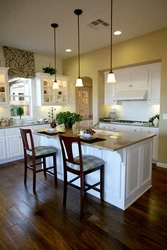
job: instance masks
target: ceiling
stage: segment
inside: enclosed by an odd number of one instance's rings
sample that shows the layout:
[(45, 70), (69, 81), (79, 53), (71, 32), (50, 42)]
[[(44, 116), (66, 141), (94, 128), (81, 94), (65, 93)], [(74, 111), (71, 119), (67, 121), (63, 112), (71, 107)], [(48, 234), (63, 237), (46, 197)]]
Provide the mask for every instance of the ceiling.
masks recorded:
[[(95, 28), (91, 28), (88, 24), (95, 20), (100, 19), (110, 24), (110, 0), (0, 0), (0, 45), (3, 45), (34, 52), (34, 53), (49, 56), (53, 56), (53, 28), (51, 27), (51, 23), (56, 23), (60, 26), (56, 29), (57, 53), (57, 58), (63, 59), (77, 55), (77, 17), (74, 13), (74, 10), (79, 8), (83, 10), (83, 13), (80, 17), (80, 51), (83, 53), (98, 49), (110, 45), (110, 26), (106, 27), (100, 24)], [(167, 27), (167, 16), (166, 12), (167, 8), (167, 0), (113, 0), (113, 31), (118, 30), (122, 30), (122, 35), (118, 36), (113, 35), (113, 44), (115, 44), (139, 36)], [(64, 51), (68, 48), (72, 49), (71, 54)]]

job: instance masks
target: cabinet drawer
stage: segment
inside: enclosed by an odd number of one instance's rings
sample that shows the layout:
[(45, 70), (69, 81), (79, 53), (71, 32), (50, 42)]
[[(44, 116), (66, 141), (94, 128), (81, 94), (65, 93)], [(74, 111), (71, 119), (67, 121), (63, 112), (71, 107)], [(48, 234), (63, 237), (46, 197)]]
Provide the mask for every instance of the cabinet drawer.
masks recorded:
[(147, 127), (143, 128), (142, 129), (143, 134), (144, 132), (147, 133), (158, 134), (158, 128), (145, 128)]
[(129, 131), (138, 132), (142, 132), (142, 128), (139, 126), (124, 126), (124, 131)]
[(20, 133), (20, 132), (19, 128), (8, 128), (10, 129), (6, 129), (6, 134), (7, 136), (14, 135), (19, 135)]

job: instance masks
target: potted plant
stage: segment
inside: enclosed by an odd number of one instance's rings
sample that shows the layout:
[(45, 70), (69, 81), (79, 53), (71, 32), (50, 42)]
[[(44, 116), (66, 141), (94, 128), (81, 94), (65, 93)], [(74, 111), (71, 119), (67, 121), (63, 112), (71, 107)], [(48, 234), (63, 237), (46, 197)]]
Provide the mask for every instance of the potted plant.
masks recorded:
[(16, 110), (17, 115), (20, 117), (21, 120), (21, 116), (24, 114), (24, 110), (23, 107), (19, 106), (18, 106)]
[(75, 122), (79, 122), (82, 121), (82, 116), (80, 114), (69, 112), (71, 111), (67, 111), (65, 112), (59, 112), (56, 116), (56, 120), (59, 125), (62, 124), (66, 125), (65, 126), (65, 128), (72, 128), (73, 124), (75, 124)]
[(161, 115), (157, 114), (156, 115), (152, 117), (149, 119), (149, 124), (150, 122), (153, 126), (157, 126), (158, 124), (159, 118), (160, 120), (160, 116)]
[(47, 74), (54, 75), (55, 73), (55, 69), (49, 65), (49, 67), (44, 67), (42, 68), (44, 72), (45, 73), (49, 73)]

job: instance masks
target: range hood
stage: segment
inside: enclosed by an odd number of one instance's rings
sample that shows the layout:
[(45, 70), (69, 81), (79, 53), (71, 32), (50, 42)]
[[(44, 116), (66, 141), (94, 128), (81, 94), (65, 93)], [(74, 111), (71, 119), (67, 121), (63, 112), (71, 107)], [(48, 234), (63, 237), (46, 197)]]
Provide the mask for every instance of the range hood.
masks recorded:
[(125, 91), (120, 91), (116, 92), (114, 96), (113, 95), (113, 100), (146, 100), (147, 98), (147, 90), (123, 90)]

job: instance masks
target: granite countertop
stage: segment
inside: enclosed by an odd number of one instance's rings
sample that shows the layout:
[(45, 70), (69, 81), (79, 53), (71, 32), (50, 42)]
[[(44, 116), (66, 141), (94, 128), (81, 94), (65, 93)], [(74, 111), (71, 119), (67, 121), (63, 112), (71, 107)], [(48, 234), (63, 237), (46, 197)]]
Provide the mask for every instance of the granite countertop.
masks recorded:
[[(99, 129), (95, 129), (96, 134), (95, 132), (94, 138), (101, 138), (106, 140), (95, 142), (91, 142), (91, 140), (82, 141), (82, 144), (89, 145), (89, 146), (108, 150), (115, 151), (129, 146), (134, 144), (156, 136), (155, 134), (146, 133), (130, 132), (118, 132), (106, 130)], [(47, 134), (47, 131), (42, 130), (36, 130), (34, 133), (41, 136), (58, 139), (58, 132), (57, 130), (55, 134)], [(77, 130), (67, 130), (65, 131), (59, 131), (62, 132), (68, 136), (79, 136), (79, 134)], [(41, 133), (45, 132), (45, 134)]]
[(50, 124), (51, 123), (43, 123), (35, 122), (33, 123), (28, 123), (16, 124), (4, 126), (0, 126), (0, 129), (13, 128), (21, 127), (28, 126), (44, 125), (46, 125), (46, 126)]

